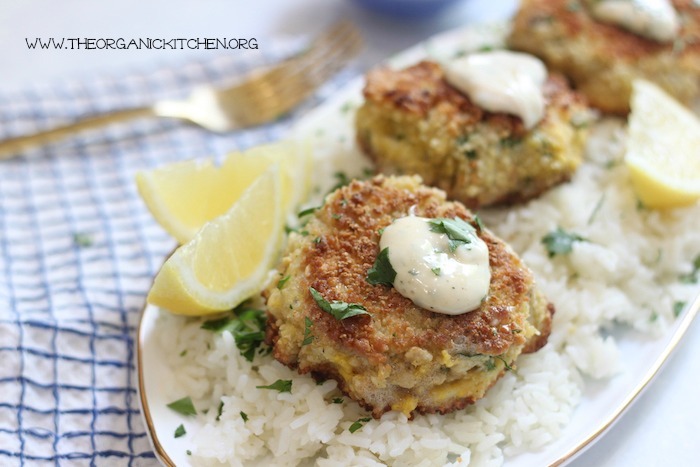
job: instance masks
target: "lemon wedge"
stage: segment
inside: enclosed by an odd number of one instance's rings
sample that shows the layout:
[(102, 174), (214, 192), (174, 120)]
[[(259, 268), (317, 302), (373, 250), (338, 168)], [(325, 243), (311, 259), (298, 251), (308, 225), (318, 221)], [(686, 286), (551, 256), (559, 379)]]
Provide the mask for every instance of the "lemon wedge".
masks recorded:
[(180, 247), (168, 258), (155, 278), (148, 296), (148, 302), (177, 314), (190, 315), (203, 315), (233, 308), (258, 291), (272, 268), (281, 244), (284, 221), (282, 198), (282, 178), (280, 168), (276, 163), (270, 167), (248, 187), (226, 213), (204, 225), (190, 241)]
[(629, 169), (633, 188), (644, 205), (651, 208), (670, 208), (692, 204), (700, 198), (700, 122), (696, 116), (655, 85), (643, 80), (636, 80), (633, 84), (629, 122), (629, 134), (625, 159), (626, 164)]
[(136, 174), (137, 189), (156, 221), (181, 244), (188, 242), (205, 223), (226, 212), (252, 183), (273, 164), (279, 164), (282, 175), (283, 209), (289, 211), (298, 205), (306, 196), (310, 187), (311, 159), (308, 144), (293, 142), (283, 142), (259, 146), (241, 153), (230, 154), (218, 168), (212, 160), (195, 160), (175, 163)]

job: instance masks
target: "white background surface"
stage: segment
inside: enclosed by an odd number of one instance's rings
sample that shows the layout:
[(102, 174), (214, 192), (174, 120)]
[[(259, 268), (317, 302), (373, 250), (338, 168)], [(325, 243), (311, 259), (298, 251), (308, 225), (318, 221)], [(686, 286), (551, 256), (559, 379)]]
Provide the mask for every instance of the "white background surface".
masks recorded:
[[(216, 51), (162, 50), (88, 50), (28, 50), (24, 38), (74, 37), (115, 38), (175, 37), (256, 38), (261, 48), (272, 38), (313, 34), (337, 18), (346, 17), (355, 21), (363, 31), (368, 45), (361, 58), (362, 67), (368, 67), (384, 58), (436, 33), (472, 22), (509, 17), (517, 3), (513, 0), (466, 0), (434, 18), (410, 22), (377, 17), (343, 0), (260, 0), (253, 2), (238, 0), (122, 0), (118, 1), (56, 0), (0, 0), (0, 92), (19, 89), (31, 84), (46, 84), (67, 78), (86, 78), (95, 73), (122, 73), (131, 68), (157, 63), (175, 63), (200, 54), (221, 53)], [(573, 462), (572, 466), (683, 466), (700, 465), (696, 455), (700, 431), (700, 406), (697, 402), (700, 379), (700, 323), (696, 322), (674, 356), (654, 383), (607, 435)]]

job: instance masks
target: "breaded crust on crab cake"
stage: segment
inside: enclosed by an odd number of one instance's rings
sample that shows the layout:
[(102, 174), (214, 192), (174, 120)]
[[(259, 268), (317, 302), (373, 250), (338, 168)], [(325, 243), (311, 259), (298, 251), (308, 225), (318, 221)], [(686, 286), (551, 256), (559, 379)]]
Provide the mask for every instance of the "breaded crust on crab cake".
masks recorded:
[(442, 67), (436, 63), (425, 61), (402, 70), (379, 68), (368, 73), (363, 93), (365, 101), (356, 114), (357, 139), (361, 148), (373, 160), (381, 173), (399, 175), (420, 175), (426, 184), (445, 190), (450, 198), (460, 201), (472, 209), (489, 205), (522, 202), (537, 196), (554, 186), (568, 180), (581, 162), (586, 130), (582, 127), (589, 110), (581, 96), (571, 91), (562, 76), (549, 76), (543, 88), (546, 104), (544, 116), (536, 127), (528, 132), (520, 118), (509, 114), (487, 112), (471, 102), (469, 98), (446, 81)]
[[(385, 177), (380, 175), (369, 181), (355, 181), (329, 195), (322, 206), (304, 227), (304, 233), (291, 233), (284, 258), (278, 268), (283, 285), (274, 284), (264, 291), (268, 310), (267, 342), (272, 346), (274, 357), (283, 364), (320, 379), (332, 378), (338, 381), (341, 390), (372, 413), (376, 419), (389, 410), (400, 411), (412, 417), (416, 413), (447, 413), (475, 402), (501, 377), (523, 351), (533, 352), (546, 344), (554, 308), (535, 286), (532, 274), (506, 243), (498, 239), (487, 229), (480, 230), (479, 237), (488, 245), (491, 280), (487, 297), (475, 311), (453, 316), (432, 312), (419, 307), (389, 286), (368, 284), (367, 275), (379, 252), (380, 231), (397, 218), (408, 215), (411, 208), (417, 216), (432, 218), (456, 216), (474, 224), (473, 214), (460, 203), (446, 201), (444, 192), (421, 185), (418, 177)], [(319, 292), (324, 299), (362, 305), (370, 313), (340, 320), (322, 309), (312, 297), (310, 287)]]
[(677, 39), (670, 43), (660, 43), (636, 34), (618, 26), (597, 21), (591, 14), (584, 1), (577, 0), (523, 0), (513, 22), (512, 32), (507, 44), (514, 49), (527, 52), (540, 57), (551, 68), (567, 75), (581, 92), (586, 95), (591, 104), (606, 112), (624, 114), (628, 113), (632, 80), (642, 78), (656, 83), (682, 102), (687, 103), (700, 97), (700, 9), (694, 0), (671, 0), (681, 18), (681, 26)]

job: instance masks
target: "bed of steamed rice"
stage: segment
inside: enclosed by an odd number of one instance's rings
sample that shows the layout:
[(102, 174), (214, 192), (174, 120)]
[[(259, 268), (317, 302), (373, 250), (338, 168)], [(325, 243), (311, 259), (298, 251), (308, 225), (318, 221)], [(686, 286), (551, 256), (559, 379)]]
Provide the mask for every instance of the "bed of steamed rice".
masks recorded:
[[(204, 428), (189, 435), (193, 465), (286, 465), (353, 466), (390, 464), (398, 466), (459, 465), (501, 465), (507, 456), (542, 447), (557, 438), (572, 417), (587, 378), (606, 379), (622, 370), (615, 338), (605, 331), (617, 324), (659, 337), (674, 321), (673, 303), (692, 299), (696, 286), (679, 283), (678, 276), (691, 270), (691, 260), (700, 253), (699, 205), (662, 212), (642, 208), (631, 190), (626, 169), (622, 162), (625, 129), (620, 121), (608, 121), (598, 125), (588, 144), (587, 159), (572, 181), (521, 207), (480, 212), (487, 226), (511, 244), (533, 270), (541, 287), (557, 308), (549, 344), (535, 354), (518, 358), (516, 372), (508, 372), (479, 403), (453, 414), (420, 416), (409, 422), (402, 414), (388, 413), (380, 420), (371, 420), (353, 434), (348, 429), (353, 422), (369, 415), (346, 397), (341, 405), (331, 401), (341, 396), (333, 380), (317, 385), (310, 377), (297, 374), (266, 356), (249, 363), (240, 355), (230, 333), (217, 334), (199, 329), (200, 322), (160, 313), (158, 335), (173, 371), (172, 400), (190, 395), (201, 413)], [(540, 240), (558, 226), (587, 240), (574, 243), (571, 254), (549, 258)], [(291, 394), (256, 388), (280, 379), (293, 381)], [(218, 421), (216, 412), (221, 400), (224, 408)]]

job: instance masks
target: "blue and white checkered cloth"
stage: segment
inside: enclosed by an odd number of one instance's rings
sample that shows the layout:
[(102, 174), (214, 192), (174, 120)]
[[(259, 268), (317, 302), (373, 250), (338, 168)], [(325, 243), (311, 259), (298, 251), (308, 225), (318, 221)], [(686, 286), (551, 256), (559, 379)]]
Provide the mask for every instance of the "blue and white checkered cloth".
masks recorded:
[[(133, 179), (136, 171), (179, 160), (212, 156), (220, 159), (226, 153), (282, 137), (292, 121), (350, 79), (354, 70), (344, 70), (291, 116), (269, 125), (219, 136), (177, 121), (141, 120), (87, 133), (61, 143), (28, 152), (24, 158), (0, 162), (0, 465), (156, 465), (139, 409), (134, 357), (137, 324), (151, 280), (175, 243), (153, 220), (137, 193)], [(237, 53), (122, 76), (98, 77), (0, 96), (0, 138), (28, 133), (71, 121), (81, 115), (150, 103), (157, 99), (184, 97), (193, 86), (206, 83), (222, 83), (257, 65), (278, 60), (290, 51), (288, 46), (271, 44), (259, 53)]]

